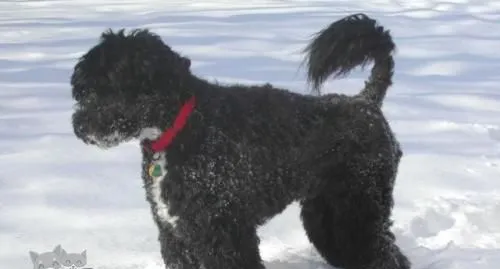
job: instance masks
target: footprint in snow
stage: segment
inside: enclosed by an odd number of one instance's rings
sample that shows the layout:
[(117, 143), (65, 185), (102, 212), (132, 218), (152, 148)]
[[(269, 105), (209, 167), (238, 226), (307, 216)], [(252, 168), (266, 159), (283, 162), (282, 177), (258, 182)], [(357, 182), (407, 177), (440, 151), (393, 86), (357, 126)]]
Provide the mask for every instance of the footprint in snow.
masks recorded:
[(413, 235), (418, 237), (425, 238), (436, 236), (440, 231), (447, 230), (453, 227), (456, 221), (450, 216), (449, 217), (449, 212), (439, 212), (443, 209), (433, 208), (429, 208), (420, 216), (415, 217), (412, 221), (410, 225), (410, 229)]
[(417, 238), (417, 242), (422, 245), (428, 247), (438, 247), (451, 242), (463, 246), (500, 247), (500, 212), (500, 193), (495, 191), (486, 194), (472, 193), (457, 197), (439, 198), (422, 205), (422, 209), (421, 213), (414, 217), (408, 228), (413, 237)]

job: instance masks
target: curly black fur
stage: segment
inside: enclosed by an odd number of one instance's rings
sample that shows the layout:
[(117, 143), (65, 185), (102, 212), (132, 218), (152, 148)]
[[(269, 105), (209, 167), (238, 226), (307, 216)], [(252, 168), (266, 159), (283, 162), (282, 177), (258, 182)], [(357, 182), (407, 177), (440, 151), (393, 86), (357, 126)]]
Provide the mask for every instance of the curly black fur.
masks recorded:
[(156, 35), (147, 30), (137, 30), (130, 33), (108, 31), (103, 34), (99, 43), (81, 58), (75, 67), (71, 80), (74, 99), (78, 102), (73, 121), (75, 135), (86, 143), (109, 147), (137, 137), (142, 143), (157, 136), (146, 131), (158, 132), (170, 126), (181, 105), (194, 95), (197, 99), (196, 108), (185, 126), (162, 156), (167, 173), (159, 179), (152, 179), (146, 171), (152, 160), (151, 154), (143, 149), (142, 177), (155, 222), (159, 228), (162, 255), (167, 268), (197, 269), (246, 268), (250, 269), (264, 268), (259, 252), (257, 227), (285, 209), (294, 200), (302, 204), (301, 219), (311, 241), (329, 264), (349, 269), (409, 269), (410, 262), (395, 244), (394, 236), (390, 230), (393, 201), (393, 188), (402, 152), (380, 107), (391, 78), (393, 65), (390, 54), (394, 48), (390, 35), (365, 15), (351, 15), (333, 24), (321, 32), (309, 47), (309, 76), (317, 88), (329, 75), (346, 73), (357, 65), (375, 60), (372, 76), (361, 93), (354, 96), (331, 94), (318, 97), (302, 95), (268, 85), (254, 86), (213, 84), (191, 73), (189, 60), (175, 52)]
[(364, 14), (355, 14), (332, 23), (330, 26), (317, 33), (317, 37), (304, 50), (310, 54), (306, 60), (308, 65), (308, 75), (309, 81), (313, 83), (314, 90), (318, 91), (322, 83), (331, 75), (337, 77), (346, 75), (354, 68), (360, 65), (364, 66), (374, 60), (374, 65), (372, 73), (361, 94), (367, 98), (376, 102), (381, 105), (387, 89), (392, 83), (391, 79), (393, 74), (394, 62), (391, 54), (395, 47), (389, 32), (377, 24), (376, 20), (371, 19)]

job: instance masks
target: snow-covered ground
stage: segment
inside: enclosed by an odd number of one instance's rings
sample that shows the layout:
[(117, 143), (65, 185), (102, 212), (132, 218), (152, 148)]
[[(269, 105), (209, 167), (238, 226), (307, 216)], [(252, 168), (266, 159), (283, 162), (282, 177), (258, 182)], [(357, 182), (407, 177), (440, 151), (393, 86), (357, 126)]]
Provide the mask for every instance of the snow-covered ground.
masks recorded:
[[(156, 228), (151, 218), (140, 180), (140, 154), (137, 143), (133, 142), (108, 151), (86, 146), (73, 136), (70, 121), (72, 105), (68, 80), (77, 57), (94, 45), (101, 31), (109, 27), (149, 27), (177, 50), (192, 58), (195, 73), (221, 81), (257, 83), (268, 82), (300, 92), (308, 92), (300, 64), (300, 51), (314, 32), (344, 15), (362, 11), (374, 17), (391, 30), (398, 47), (395, 82), (388, 95), (384, 109), (405, 150), (396, 189), (395, 228), (400, 244), (413, 261), (415, 269), (500, 269), (500, 2), (493, 0), (450, 0), (446, 1), (416, 0), (343, 0), (331, 1), (293, 0), (217, 1), (57, 0), (31, 1), (0, 1), (0, 269), (32, 268), (28, 251), (51, 251), (58, 243), (71, 253), (87, 250), (89, 267), (162, 269)], [(297, 206), (292, 205), (282, 214), (260, 229), (262, 254), (269, 269), (326, 268), (309, 244), (299, 222)], [(367, 72), (357, 71), (347, 79), (328, 82), (325, 90), (352, 93), (359, 91)]]

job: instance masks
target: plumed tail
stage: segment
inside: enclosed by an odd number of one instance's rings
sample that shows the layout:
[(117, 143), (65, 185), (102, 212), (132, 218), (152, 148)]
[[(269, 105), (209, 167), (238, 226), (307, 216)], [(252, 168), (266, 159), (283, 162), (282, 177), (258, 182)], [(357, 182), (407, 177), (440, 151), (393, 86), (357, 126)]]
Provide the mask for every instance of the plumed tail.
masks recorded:
[(396, 49), (389, 31), (378, 25), (376, 21), (361, 13), (362, 14), (353, 14), (336, 21), (318, 33), (304, 51), (307, 53), (305, 60), (308, 68), (308, 81), (313, 85), (313, 90), (319, 93), (319, 90), (324, 81), (330, 76), (337, 77), (344, 76), (357, 66), (363, 67), (372, 62), (374, 62), (369, 79), (365, 82), (365, 86), (360, 95), (374, 102), (381, 106), (387, 90), (392, 83), (394, 63), (392, 53)]

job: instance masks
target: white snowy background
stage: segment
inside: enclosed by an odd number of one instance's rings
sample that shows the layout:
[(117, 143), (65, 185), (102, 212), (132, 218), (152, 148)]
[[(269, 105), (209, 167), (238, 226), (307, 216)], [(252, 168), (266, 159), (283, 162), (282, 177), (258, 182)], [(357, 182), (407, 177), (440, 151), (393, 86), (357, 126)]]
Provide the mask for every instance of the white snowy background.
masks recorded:
[[(140, 178), (140, 151), (135, 141), (107, 151), (85, 145), (73, 136), (70, 120), (73, 102), (70, 97), (69, 79), (75, 60), (95, 44), (100, 33), (107, 28), (148, 27), (161, 35), (168, 44), (193, 60), (193, 70), (199, 75), (224, 82), (270, 83), (304, 93), (309, 92), (300, 65), (302, 58), (300, 51), (314, 32), (348, 13), (366, 12), (392, 31), (397, 47), (395, 83), (385, 101), (384, 110), (403, 146), (405, 155), (402, 161), (396, 189), (395, 228), (399, 243), (418, 269), (499, 269), (500, 263), (500, 2), (495, 0), (449, 0), (445, 1), (393, 0), (347, 0), (327, 1), (297, 0), (156, 1), (64, 0), (26, 1), (0, 1), (0, 269), (33, 268), (27, 251), (46, 252), (61, 244), (69, 253), (87, 250), (89, 266), (96, 268), (129, 268), (162, 269), (156, 230), (149, 212)], [(326, 268), (308, 242), (299, 222), (297, 206), (293, 205), (260, 230), (262, 255), (269, 269)], [(330, 92), (357, 93), (368, 72), (358, 71), (348, 78), (329, 82), (324, 89)]]

